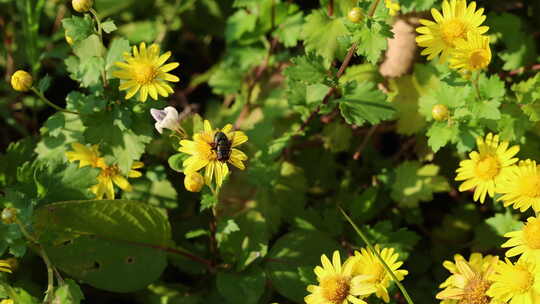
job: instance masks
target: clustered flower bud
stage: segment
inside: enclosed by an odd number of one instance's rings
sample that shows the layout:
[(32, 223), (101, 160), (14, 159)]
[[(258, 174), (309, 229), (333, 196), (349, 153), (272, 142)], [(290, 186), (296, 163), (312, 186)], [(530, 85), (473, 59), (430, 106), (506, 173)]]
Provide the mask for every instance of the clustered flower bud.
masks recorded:
[(72, 38), (66, 34), (65, 37), (66, 42), (70, 45), (73, 45), (74, 42)]
[(74, 10), (78, 12), (83, 13), (87, 12), (92, 8), (93, 4), (93, 0), (72, 0), (72, 5)]
[(355, 7), (351, 9), (348, 14), (348, 18), (351, 22), (356, 23), (360, 23), (364, 18), (364, 12), (362, 8), (358, 7)]
[(5, 224), (13, 224), (16, 220), (18, 210), (14, 208), (9, 208), (9, 207), (3, 209), (0, 216), (1, 221)]
[(438, 104), (432, 107), (432, 116), (434, 120), (439, 121), (444, 121), (448, 119), (449, 117), (449, 111), (446, 105)]
[(24, 92), (28, 91), (32, 87), (33, 81), (33, 79), (31, 75), (27, 72), (23, 70), (18, 70), (12, 75), (11, 80), (11, 84), (14, 90)]
[(204, 180), (202, 176), (202, 175), (197, 172), (185, 172), (185, 176), (184, 183), (186, 189), (191, 192), (200, 192), (202, 188), (204, 185)]

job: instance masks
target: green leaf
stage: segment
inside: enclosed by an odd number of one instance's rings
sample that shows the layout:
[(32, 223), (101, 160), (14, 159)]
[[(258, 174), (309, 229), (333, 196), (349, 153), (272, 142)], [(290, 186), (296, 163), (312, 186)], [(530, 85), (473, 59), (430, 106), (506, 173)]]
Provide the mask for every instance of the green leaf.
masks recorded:
[(35, 139), (31, 137), (27, 137), (18, 141), (10, 143), (6, 150), (5, 154), (0, 154), (0, 185), (3, 187), (12, 184), (16, 182), (16, 174), (18, 169), (24, 162), (28, 161), (32, 161), (36, 156), (34, 152), (34, 149), (36, 145)]
[(109, 20), (106, 21), (101, 23), (102, 28), (105, 33), (110, 33), (116, 30), (117, 30), (117, 28), (114, 22), (115, 21)]
[(292, 47), (296, 46), (301, 36), (303, 24), (304, 24), (304, 19), (303, 12), (299, 12), (288, 16), (286, 20), (278, 25), (278, 27), (275, 31), (275, 35), (278, 37), (280, 42), (286, 47)]
[(409, 75), (407, 75), (394, 79), (389, 79), (390, 88), (395, 94), (391, 99), (392, 103), (396, 109), (398, 118), (397, 125), (397, 130), (399, 134), (411, 135), (423, 129), (426, 123), (424, 118), (419, 112), (419, 101), (420, 93), (414, 84), (415, 82), (413, 77)]
[(491, 100), (497, 101), (501, 101), (506, 94), (506, 90), (504, 82), (496, 75), (493, 75), (490, 77), (485, 76), (487, 75), (481, 74), (480, 78), (478, 83), (480, 92), (482, 97)]
[(105, 63), (105, 67), (108, 73), (108, 77), (110, 78), (115, 62), (119, 62), (124, 61), (123, 54), (126, 52), (130, 52), (130, 45), (128, 40), (124, 38), (115, 38), (110, 44), (109, 48), (107, 52)]
[(452, 116), (452, 110), (466, 106), (467, 103), (473, 99), (473, 91), (471, 85), (452, 85), (442, 82), (438, 88), (419, 98), (419, 112), (425, 117), (427, 121), (433, 121), (432, 112), (432, 108), (437, 104), (446, 105), (450, 111), (450, 116)]
[(34, 179), (39, 189), (43, 189), (38, 194), (41, 201), (46, 203), (69, 200), (76, 200), (93, 198), (95, 196), (89, 190), (90, 187), (98, 183), (97, 178), (100, 170), (88, 166), (79, 169), (77, 164), (73, 163), (54, 162), (50, 161), (39, 163), (34, 174)]
[(354, 82), (350, 82), (344, 88), (342, 96), (338, 101), (341, 113), (347, 123), (360, 126), (367, 122), (371, 124), (377, 124), (384, 120), (391, 119), (394, 115), (395, 111), (391, 103), (387, 102), (385, 96), (382, 92), (375, 88), (373, 83), (368, 82), (364, 82), (357, 84)]
[(358, 32), (354, 34), (352, 40), (358, 43), (356, 54), (365, 56), (368, 61), (373, 64), (377, 63), (382, 51), (386, 50), (387, 46), (387, 39), (393, 37), (393, 33), (391, 31), (391, 26), (385, 22), (380, 20), (367, 19), (365, 26), (362, 26)]
[(264, 271), (259, 267), (255, 266), (250, 268), (249, 270), (238, 273), (232, 273), (218, 272), (216, 280), (218, 290), (228, 303), (234, 303), (257, 304), (263, 293), (264, 293), (266, 280)]
[(306, 87), (306, 102), (309, 103), (320, 104), (322, 101), (324, 97), (329, 91), (330, 88), (328, 86), (321, 84), (313, 84), (315, 85), (310, 85)]
[(71, 304), (79, 304), (85, 298), (80, 288), (76, 282), (70, 279), (66, 279), (62, 285), (56, 289), (53, 298), (53, 303), (58, 302), (56, 303)]
[(132, 191), (128, 192), (123, 192), (123, 199), (142, 201), (144, 201), (155, 206), (163, 208), (175, 208), (178, 206), (177, 197), (177, 192), (171, 182), (167, 177), (164, 166), (158, 165), (160, 166), (153, 166), (146, 168), (146, 172), (143, 178), (138, 178), (131, 181), (130, 182), (132, 186)]
[(75, 15), (70, 18), (65, 18), (62, 20), (62, 24), (65, 30), (66, 35), (72, 38), (74, 42), (78, 42), (83, 40), (90, 36), (93, 32), (93, 23), (91, 18), (86, 16), (83, 18)]
[(51, 204), (36, 210), (34, 214), (35, 229), (39, 232), (38, 237), (54, 265), (73, 277), (101, 289), (117, 292), (131, 292), (144, 288), (160, 276), (166, 265), (166, 252), (155, 248), (171, 246), (171, 229), (164, 211), (141, 202), (122, 200), (97, 200), (95, 201), (74, 201)]
[(102, 98), (104, 97), (97, 95), (85, 95), (77, 91), (73, 91), (66, 96), (67, 109), (76, 111), (81, 114), (90, 114), (102, 111), (104, 111), (107, 104), (107, 101)]
[(434, 164), (427, 164), (423, 166), (418, 162), (406, 161), (398, 166), (395, 170), (395, 180), (391, 182), (391, 186), (392, 190), (391, 195), (392, 199), (400, 204), (400, 205), (408, 207), (417, 207), (419, 202), (424, 202), (433, 200), (433, 193), (440, 192), (445, 192), (450, 190), (449, 184), (444, 177), (439, 175), (439, 167)]
[(502, 243), (507, 240), (504, 236), (504, 234), (521, 229), (524, 223), (520, 221), (510, 212), (506, 212), (505, 214), (499, 213), (485, 220), (485, 222), (477, 226), (475, 229), (474, 247), (478, 250), (484, 251), (499, 248)]
[(241, 270), (244, 269), (256, 260), (261, 259), (266, 255), (268, 247), (269, 233), (267, 227), (267, 223), (265, 218), (261, 212), (254, 210), (250, 210), (232, 219), (224, 219), (218, 222), (216, 237), (218, 241), (218, 245), (222, 258), (229, 263), (236, 264), (237, 269)]
[(91, 35), (74, 46), (74, 52), (83, 62), (91, 57), (99, 57), (103, 56), (105, 49), (99, 38), (95, 33)]
[(183, 172), (183, 161), (184, 161), (191, 156), (185, 153), (177, 153), (172, 155), (168, 158), (168, 163), (171, 169), (172, 169), (178, 172)]
[(227, 25), (225, 31), (225, 37), (227, 42), (230, 43), (233, 41), (238, 40), (246, 33), (252, 32), (255, 28), (257, 19), (257, 15), (248, 13), (246, 10), (237, 10), (233, 15), (229, 17), (227, 21)]
[(215, 196), (211, 194), (207, 193), (204, 193), (202, 196), (200, 204), (200, 211), (202, 211), (214, 207), (218, 202)]
[(133, 112), (120, 106), (111, 110), (84, 116), (80, 116), (87, 128), (84, 133), (86, 142), (94, 144), (100, 144), (100, 151), (105, 155), (110, 155), (114, 156), (121, 171), (125, 174), (130, 170), (133, 160), (138, 160), (144, 152), (146, 144), (150, 142), (152, 135), (151, 117), (147, 111), (140, 113)]
[(377, 224), (367, 229), (368, 237), (373, 244), (378, 244), (384, 247), (393, 247), (399, 255), (399, 260), (403, 260), (407, 259), (414, 246), (419, 242), (420, 238), (415, 232), (407, 230), (406, 228), (400, 228), (396, 230), (392, 227), (392, 223), (389, 221), (379, 221)]
[(350, 126), (345, 125), (342, 123), (336, 121), (326, 125), (323, 130), (323, 135), (324, 147), (329, 150), (333, 152), (340, 152), (348, 150), (350, 146), (351, 140), (353, 135)]
[(426, 134), (429, 138), (428, 140), (428, 144), (435, 153), (441, 148), (445, 146), (450, 142), (454, 140), (458, 134), (459, 130), (455, 125), (450, 125), (446, 122), (436, 122), (429, 128)]
[[(305, 231), (299, 230), (290, 232), (279, 238), (269, 252), (267, 261), (264, 266), (274, 287), (280, 294), (289, 299), (296, 302), (302, 302), (305, 295), (306, 282), (303, 281), (301, 273), (303, 273), (306, 267), (314, 268), (320, 264), (321, 255), (325, 254), (330, 258), (333, 251), (340, 248), (339, 244), (321, 232), (315, 231)], [(312, 285), (317, 282), (311, 282)]]
[(485, 21), (490, 28), (490, 33), (495, 34), (500, 37), (505, 47), (501, 52), (496, 52), (500, 57), (504, 63), (502, 68), (505, 70), (512, 70), (527, 66), (534, 63), (537, 56), (537, 51), (534, 37), (526, 28), (526, 26), (519, 16), (507, 13), (498, 14), (494, 13), (489, 13)]
[(321, 10), (315, 10), (306, 17), (306, 22), (303, 27), (302, 32), (306, 53), (310, 52), (314, 52), (324, 58), (324, 64), (328, 67), (335, 58), (342, 59), (347, 50), (338, 43), (338, 38), (342, 36), (348, 35), (348, 31), (344, 24), (342, 18), (332, 18), (327, 15), (325, 11)]
[(35, 150), (39, 159), (55, 160), (64, 159), (67, 146), (66, 143), (75, 142), (84, 142), (83, 137), (83, 132), (85, 128), (79, 116), (62, 112), (57, 112), (51, 116), (40, 130), (42, 137)]

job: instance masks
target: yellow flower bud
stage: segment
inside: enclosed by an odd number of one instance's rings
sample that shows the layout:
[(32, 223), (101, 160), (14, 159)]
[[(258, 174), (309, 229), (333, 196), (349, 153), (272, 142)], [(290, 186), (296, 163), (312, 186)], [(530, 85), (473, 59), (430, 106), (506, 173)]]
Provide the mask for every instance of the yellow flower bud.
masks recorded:
[(4, 208), (1, 213), (0, 217), (1, 221), (5, 224), (11, 224), (15, 222), (18, 211), (17, 209), (13, 208)]
[(11, 80), (11, 84), (14, 90), (24, 92), (28, 91), (32, 87), (33, 79), (31, 75), (27, 72), (23, 70), (18, 70), (12, 75)]
[(449, 115), (449, 111), (446, 105), (438, 104), (432, 107), (432, 116), (434, 120), (439, 121), (444, 121), (448, 119)]
[(73, 40), (70, 36), (66, 35), (65, 34), (65, 39), (66, 41), (70, 46), (73, 45), (74, 41)]
[(81, 13), (87, 12), (92, 8), (93, 4), (93, 0), (72, 0), (72, 5), (74, 10)]
[(184, 183), (186, 189), (191, 192), (200, 192), (202, 188), (204, 185), (204, 180), (202, 176), (202, 175), (197, 172), (185, 172), (185, 176)]
[(364, 18), (364, 12), (362, 8), (358, 7), (355, 7), (351, 9), (348, 14), (348, 18), (351, 22), (356, 23), (360, 23)]
[(4, 300), (0, 301), (0, 304), (14, 304), (14, 301), (11, 299), (2, 299)]

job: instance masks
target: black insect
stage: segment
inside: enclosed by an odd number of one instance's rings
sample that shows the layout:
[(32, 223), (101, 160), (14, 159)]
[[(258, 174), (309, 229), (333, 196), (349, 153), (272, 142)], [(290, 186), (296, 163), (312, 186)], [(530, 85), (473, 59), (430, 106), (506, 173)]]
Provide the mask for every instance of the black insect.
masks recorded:
[(212, 150), (216, 151), (217, 156), (217, 160), (224, 162), (228, 161), (230, 157), (231, 153), (231, 142), (224, 133), (219, 131), (214, 136), (212, 144)]

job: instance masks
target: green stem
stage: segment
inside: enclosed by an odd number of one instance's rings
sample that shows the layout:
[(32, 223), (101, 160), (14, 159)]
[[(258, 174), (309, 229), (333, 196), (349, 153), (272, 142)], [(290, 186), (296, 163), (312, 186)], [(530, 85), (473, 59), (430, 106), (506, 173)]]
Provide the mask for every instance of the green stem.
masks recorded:
[(26, 229), (23, 223), (16, 217), (15, 223), (19, 226), (20, 230), (25, 237), (27, 239), (38, 246), (40, 255), (44, 261), (46, 265), (47, 269), (47, 275), (48, 279), (47, 288), (45, 292), (45, 296), (44, 303), (51, 303), (52, 299), (51, 297), (54, 290), (54, 269), (50, 260), (43, 247), (34, 236), (29, 233)]
[(477, 96), (480, 101), (482, 99), (480, 90), (479, 85), (479, 81), (480, 73), (478, 72), (476, 72), (474, 76), (473, 74), (471, 77), (471, 81), (475, 90)]
[(368, 239), (362, 232), (355, 224), (352, 220), (340, 206), (337, 206), (343, 215), (366, 244), (370, 250), (374, 253), (382, 264), (385, 269), (390, 275), (401, 291), (406, 300), (408, 304), (414, 304), (413, 300), (411, 299), (404, 286), (402, 285), (393, 272), (380, 255), (378, 251), (374, 247)]
[(34, 87), (31, 88), (31, 89), (43, 102), (52, 107), (58, 111), (67, 113), (79, 115), (79, 113), (77, 112), (67, 110), (60, 107), (56, 105), (50, 101), (38, 90)]
[[(100, 41), (102, 46), (104, 47), (103, 36), (102, 26), (101, 21), (96, 11), (92, 8), (89, 9), (91, 10), (89, 10), (93, 16), (96, 22), (97, 26), (97, 30)], [(102, 79), (103, 81), (104, 87), (108, 87), (108, 83), (106, 73), (105, 66), (104, 66), (101, 72)]]
[(373, 17), (373, 16), (380, 1), (381, 0), (374, 0), (372, 6), (371, 6), (369, 11), (368, 14), (369, 17)]

